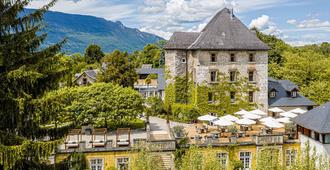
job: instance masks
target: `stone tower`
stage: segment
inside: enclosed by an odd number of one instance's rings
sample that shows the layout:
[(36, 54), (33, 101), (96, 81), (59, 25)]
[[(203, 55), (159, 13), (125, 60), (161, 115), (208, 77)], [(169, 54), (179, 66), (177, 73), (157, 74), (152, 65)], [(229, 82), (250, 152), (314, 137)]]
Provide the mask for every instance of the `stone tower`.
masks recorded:
[(221, 72), (228, 75), (233, 81), (238, 71), (240, 76), (247, 77), (250, 83), (258, 87), (259, 91), (251, 94), (253, 97), (253, 101), (261, 106), (260, 109), (266, 111), (268, 104), (268, 53), (269, 47), (258, 38), (255, 32), (250, 30), (228, 9), (225, 8), (216, 14), (201, 32), (175, 32), (165, 46), (165, 65), (170, 78), (165, 81), (167, 85), (173, 83), (173, 77), (185, 75), (192, 75), (192, 79), (195, 84), (205, 83), (210, 84), (214, 83), (216, 75)]

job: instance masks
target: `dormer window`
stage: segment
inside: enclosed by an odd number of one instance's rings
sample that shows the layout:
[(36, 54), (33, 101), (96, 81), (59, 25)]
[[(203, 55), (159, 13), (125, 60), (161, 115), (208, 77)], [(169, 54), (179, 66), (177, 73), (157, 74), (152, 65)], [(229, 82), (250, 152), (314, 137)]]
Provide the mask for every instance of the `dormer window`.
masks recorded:
[(186, 63), (186, 58), (184, 56), (181, 60), (182, 63)]
[(213, 63), (217, 62), (216, 55), (213, 53), (212, 52), (210, 60), (211, 62), (212, 63)]
[(249, 56), (249, 62), (255, 62), (255, 55), (252, 53), (250, 53)]
[(275, 98), (276, 96), (276, 92), (277, 91), (273, 90), (271, 91), (270, 92), (270, 98)]
[(298, 94), (297, 90), (293, 90), (291, 93), (291, 97), (296, 98), (297, 96), (297, 92)]

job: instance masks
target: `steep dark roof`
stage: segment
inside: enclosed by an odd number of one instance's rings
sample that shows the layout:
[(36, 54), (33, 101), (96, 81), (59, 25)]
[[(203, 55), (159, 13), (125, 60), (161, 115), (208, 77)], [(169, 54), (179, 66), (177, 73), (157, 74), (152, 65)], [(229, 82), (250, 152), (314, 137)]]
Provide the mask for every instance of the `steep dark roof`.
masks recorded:
[(87, 70), (82, 73), (79, 73), (75, 74), (75, 78), (78, 79), (81, 75), (85, 74), (89, 77), (95, 80), (96, 80), (97, 75), (99, 71), (98, 69), (93, 69), (95, 70)]
[(288, 80), (277, 80), (273, 78), (269, 78), (268, 83), (268, 91), (270, 92), (275, 89), (276, 93), (276, 94), (275, 98), (268, 97), (268, 102), (269, 106), (274, 107), (283, 107), (287, 106), (291, 107), (304, 106), (315, 106), (316, 104), (307, 98), (302, 95), (298, 93), (297, 92), (297, 97), (294, 98), (290, 96), (292, 90), (297, 89), (298, 91), (298, 86), (296, 85), (292, 82)]
[[(229, 9), (225, 8), (217, 13), (206, 26), (201, 33), (174, 33), (168, 43), (165, 47), (167, 49), (180, 49), (203, 50), (269, 50), (268, 46), (260, 40), (258, 38), (255, 33), (247, 28), (236, 16), (232, 15)], [(188, 43), (190, 43), (195, 37), (195, 39), (188, 48), (186, 48)]]
[(293, 120), (295, 123), (303, 127), (310, 129), (319, 133), (330, 133), (330, 102), (329, 102), (325, 104), (296, 117)]
[(136, 69), (137, 74), (157, 74), (158, 76), (157, 82), (158, 84), (157, 89), (160, 90), (164, 90), (165, 88), (165, 76), (164, 69), (162, 68), (138, 68), (140, 69)]
[(169, 40), (164, 47), (166, 49), (188, 49), (188, 48), (198, 37), (200, 33), (192, 32), (174, 32), (170, 39)]

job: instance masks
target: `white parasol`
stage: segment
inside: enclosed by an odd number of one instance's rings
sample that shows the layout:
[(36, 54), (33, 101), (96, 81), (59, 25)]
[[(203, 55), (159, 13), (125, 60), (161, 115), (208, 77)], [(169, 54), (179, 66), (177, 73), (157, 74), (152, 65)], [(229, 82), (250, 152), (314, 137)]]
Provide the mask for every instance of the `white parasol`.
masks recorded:
[(261, 122), (274, 121), (275, 121), (277, 120), (272, 117), (267, 117), (265, 118), (260, 119)]
[(307, 112), (307, 111), (300, 108), (295, 108), (297, 109), (290, 110), (290, 112), (298, 114), (302, 114), (306, 112)]
[(251, 113), (262, 116), (266, 116), (268, 114), (258, 109), (254, 110), (249, 112)]
[(213, 123), (214, 125), (223, 126), (230, 126), (234, 124), (234, 123), (227, 119), (223, 118), (219, 118), (219, 120), (217, 120), (214, 122)]
[(255, 114), (249, 113), (244, 115), (241, 117), (254, 120), (259, 119), (262, 117), (260, 116)]
[(284, 117), (293, 118), (297, 116), (297, 115), (291, 112), (284, 112), (279, 114)]
[(204, 115), (197, 118), (197, 119), (201, 121), (212, 121), (216, 119), (217, 119), (217, 117), (209, 115)]
[(242, 125), (251, 125), (256, 124), (256, 122), (252, 120), (245, 118), (241, 119), (240, 119), (236, 121), (237, 124)]
[(287, 117), (284, 117), (276, 119), (278, 122), (285, 123), (290, 123), (293, 121), (289, 121), (291, 120)]
[(237, 115), (243, 115), (249, 113), (249, 112), (243, 109), (239, 111), (233, 114)]
[(277, 107), (275, 107), (273, 108), (267, 110), (271, 112), (278, 113), (285, 112), (285, 111)]
[(240, 119), (236, 117), (231, 115), (225, 115), (227, 116), (223, 116), (218, 119), (224, 118), (222, 119), (226, 119), (230, 121), (234, 122)]
[(276, 121), (268, 121), (263, 123), (261, 123), (270, 128), (283, 128), (284, 126), (284, 125)]

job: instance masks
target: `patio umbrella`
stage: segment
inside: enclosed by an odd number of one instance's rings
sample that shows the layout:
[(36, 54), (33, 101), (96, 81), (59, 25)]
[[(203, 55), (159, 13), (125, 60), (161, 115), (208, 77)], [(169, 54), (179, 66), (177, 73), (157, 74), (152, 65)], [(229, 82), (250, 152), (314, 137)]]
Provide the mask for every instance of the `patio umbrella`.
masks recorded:
[(236, 117), (231, 115), (225, 115), (227, 116), (223, 116), (218, 119), (224, 118), (222, 119), (226, 119), (233, 122), (238, 120), (240, 119)]
[(240, 125), (251, 125), (256, 124), (256, 122), (252, 120), (245, 118), (241, 119), (240, 119), (236, 121), (235, 122)]
[(306, 112), (307, 112), (307, 111), (300, 108), (295, 108), (297, 109), (290, 110), (290, 112), (298, 114), (302, 114)]
[(201, 121), (212, 121), (216, 119), (217, 119), (217, 117), (209, 115), (204, 115), (197, 118), (197, 119)]
[(273, 108), (267, 110), (271, 112), (278, 113), (285, 112), (285, 111), (277, 107), (275, 107)]
[(249, 113), (249, 112), (243, 109), (239, 111), (233, 114), (237, 115), (243, 115)]
[(249, 113), (244, 115), (241, 117), (248, 119), (257, 120), (255, 119), (259, 119), (262, 117), (258, 115), (250, 113)]
[(274, 121), (275, 121), (277, 120), (272, 117), (267, 117), (265, 118), (260, 119), (261, 122)]
[(270, 128), (283, 128), (284, 126), (284, 125), (276, 121), (268, 121), (263, 123), (261, 123)]
[(293, 118), (297, 116), (297, 115), (291, 112), (284, 112), (279, 114), (284, 117)]
[(223, 118), (219, 118), (219, 120), (217, 120), (214, 122), (212, 123), (219, 126), (230, 126), (234, 124), (234, 123), (227, 119)]
[(284, 123), (287, 124), (285, 123), (290, 123), (293, 121), (289, 121), (291, 120), (287, 117), (284, 117), (276, 119), (278, 122)]
[(251, 113), (262, 116), (266, 116), (268, 114), (258, 109), (254, 110), (249, 112)]

